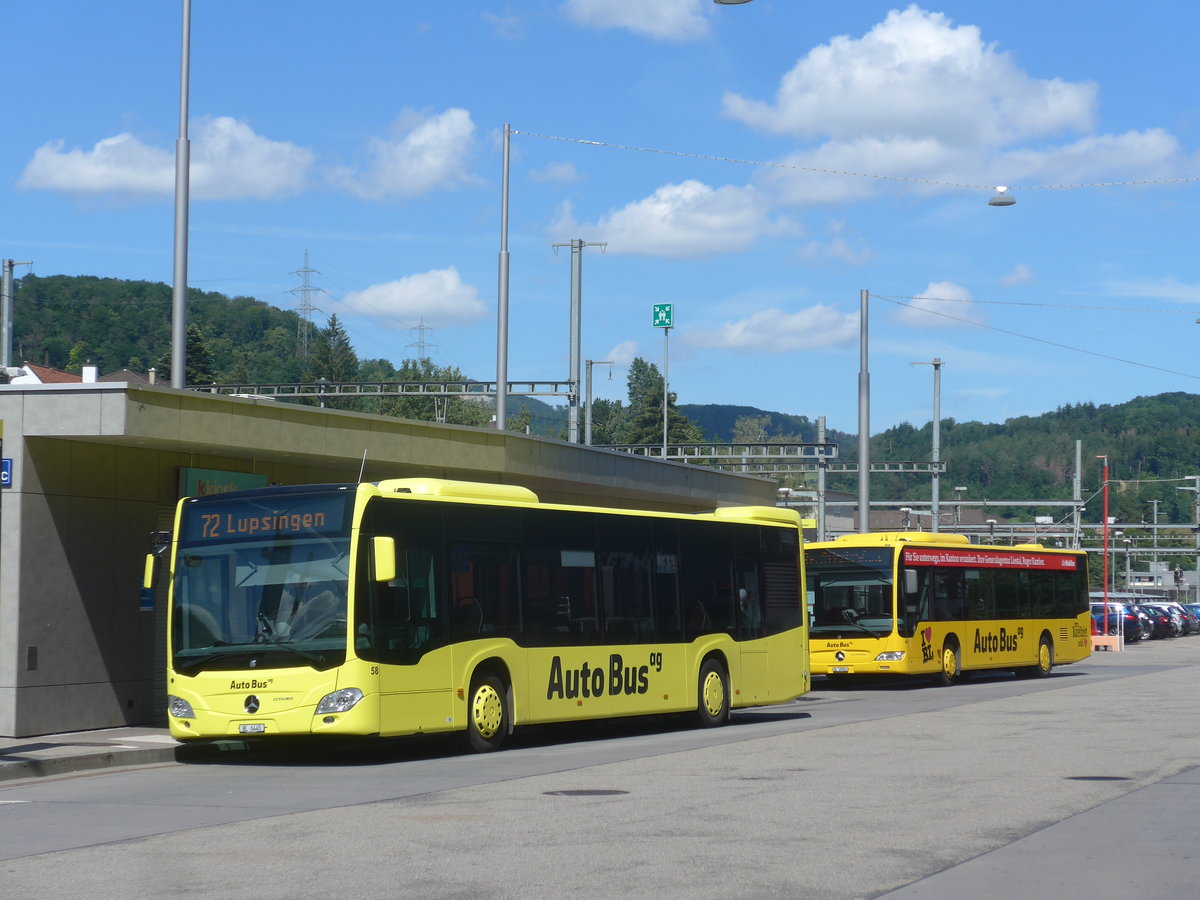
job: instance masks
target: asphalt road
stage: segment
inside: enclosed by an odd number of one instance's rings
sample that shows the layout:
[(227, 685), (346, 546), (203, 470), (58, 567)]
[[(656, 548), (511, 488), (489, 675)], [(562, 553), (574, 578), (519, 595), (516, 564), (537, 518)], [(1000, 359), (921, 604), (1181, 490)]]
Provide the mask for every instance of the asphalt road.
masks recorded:
[[(314, 750), (292, 746), (271, 754), (233, 751), (193, 754), (175, 763), (0, 784), (0, 897), (201, 897), (715, 897), (894, 898), (1191, 897), (1199, 871), (1190, 846), (1200, 788), (1200, 718), (1193, 697), (1200, 670), (1200, 636), (1142, 645), (1056, 670), (1048, 679), (975, 678), (948, 690), (894, 684), (855, 690), (817, 690), (796, 704), (736, 714), (729, 728), (700, 731), (668, 719), (527, 730), (504, 752), (476, 757), (445, 740), (402, 741)], [(1133, 860), (1120, 850), (1145, 847)]]

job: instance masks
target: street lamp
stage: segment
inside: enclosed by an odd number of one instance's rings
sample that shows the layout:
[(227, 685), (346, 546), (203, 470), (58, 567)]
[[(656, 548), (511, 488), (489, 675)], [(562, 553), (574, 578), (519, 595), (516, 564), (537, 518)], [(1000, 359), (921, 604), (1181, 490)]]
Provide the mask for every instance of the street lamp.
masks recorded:
[(1197, 553), (1196, 557), (1197, 575), (1197, 596), (1200, 597), (1200, 475), (1184, 476), (1184, 480), (1190, 480), (1195, 483), (1190, 487), (1176, 487), (1177, 490), (1192, 492), (1194, 495), (1195, 509), (1193, 530), (1196, 536), (1196, 543)]
[(996, 190), (996, 194), (991, 197), (988, 202), (990, 206), (997, 207), (1005, 207), (1015, 205), (1016, 201), (1008, 192), (1007, 186), (997, 186)]
[[(1116, 574), (1116, 561), (1114, 558), (1111, 570), (1111, 577), (1110, 590), (1115, 593), (1116, 590), (1117, 579)], [(1112, 536), (1115, 542), (1119, 542), (1123, 538), (1124, 534), (1121, 530), (1112, 531)]]
[(584, 444), (590, 446), (592, 442), (592, 366), (597, 365), (609, 365), (609, 376), (611, 380), (611, 371), (612, 361), (594, 361), (590, 359), (586, 361), (586, 395)]
[(962, 517), (961, 516), (961, 507), (963, 494), (968, 490), (967, 486), (955, 486), (954, 490), (956, 493), (956, 501), (954, 517), (955, 527), (961, 526)]

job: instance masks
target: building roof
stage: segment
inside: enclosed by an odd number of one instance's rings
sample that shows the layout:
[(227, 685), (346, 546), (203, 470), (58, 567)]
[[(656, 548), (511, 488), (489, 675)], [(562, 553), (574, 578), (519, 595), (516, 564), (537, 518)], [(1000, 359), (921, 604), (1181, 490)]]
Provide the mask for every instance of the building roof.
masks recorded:
[(42, 384), (82, 383), (82, 375), (74, 374), (52, 367), (24, 361), (23, 367), (29, 375), (33, 376)]

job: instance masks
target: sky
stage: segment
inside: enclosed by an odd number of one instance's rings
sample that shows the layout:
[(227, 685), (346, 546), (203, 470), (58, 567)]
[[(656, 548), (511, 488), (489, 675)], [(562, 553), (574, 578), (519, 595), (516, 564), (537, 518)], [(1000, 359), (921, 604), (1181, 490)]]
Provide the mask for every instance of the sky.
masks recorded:
[[(593, 397), (625, 398), (629, 362), (639, 356), (663, 369), (681, 404), (737, 404), (828, 421), (829, 428), (857, 432), (862, 293), (867, 290), (871, 431), (931, 420), (937, 359), (942, 417), (994, 423), (1078, 403), (1121, 403), (1141, 395), (1200, 390), (1200, 282), (1195, 223), (1200, 193), (1200, 61), (1194, 51), (1200, 4), (1150, 1), (1119, 15), (1085, 2), (822, 3), (763, 0), (728, 7), (705, 0), (521, 0), (424, 3), (196, 0), (192, 6), (188, 104), (191, 153), (188, 276), (190, 286), (300, 310), (306, 253), (315, 326), (337, 314), (361, 359), (426, 357), (481, 381), (496, 379), (503, 128), (510, 125), (508, 378), (549, 382), (569, 379), (571, 241), (581, 241), (581, 357), (593, 366)], [(180, 122), (181, 0), (6, 3), (6, 130), (0, 145), (0, 256), (23, 263), (15, 272), (173, 281), (174, 157)], [(654, 304), (672, 304), (674, 327), (666, 334), (651, 321)], [(988, 205), (1001, 185), (1016, 204)]]

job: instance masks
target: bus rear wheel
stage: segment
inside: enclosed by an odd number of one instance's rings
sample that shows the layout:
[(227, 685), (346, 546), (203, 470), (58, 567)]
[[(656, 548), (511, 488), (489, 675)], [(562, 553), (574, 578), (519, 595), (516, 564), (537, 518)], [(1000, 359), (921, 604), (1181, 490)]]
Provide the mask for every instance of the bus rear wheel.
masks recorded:
[(935, 679), (937, 684), (941, 686), (952, 686), (957, 682), (962, 673), (960, 652), (957, 643), (953, 641), (947, 641), (944, 645), (942, 651), (942, 664), (941, 669)]
[(508, 692), (505, 683), (498, 675), (488, 672), (473, 678), (468, 700), (467, 719), (467, 735), (470, 748), (477, 752), (490, 752), (500, 749), (509, 731), (511, 715), (508, 706)]
[(729, 679), (724, 666), (716, 659), (710, 658), (705, 660), (701, 667), (698, 680), (698, 694), (697, 717), (701, 727), (713, 727), (726, 724), (729, 718), (730, 706)]

